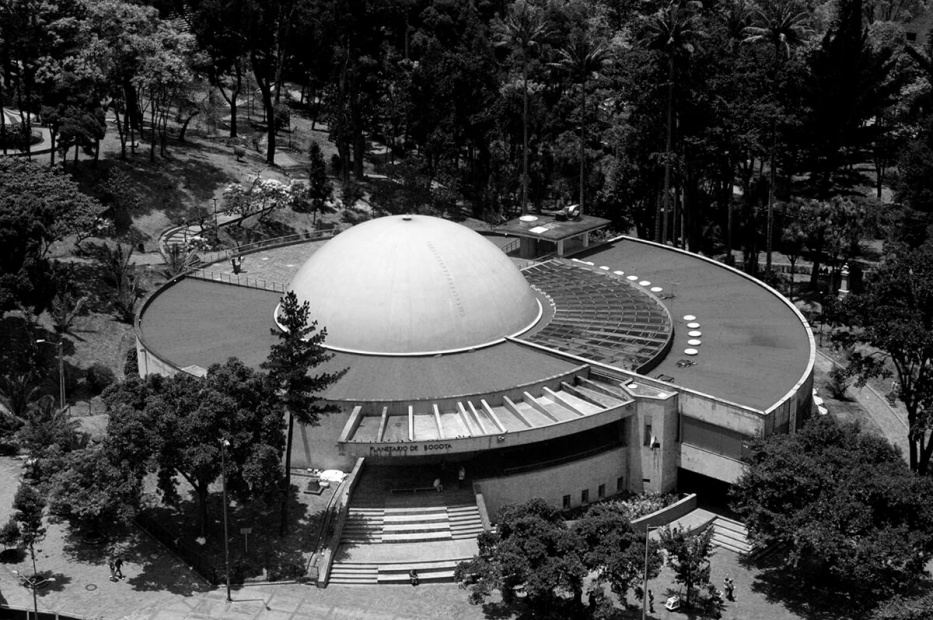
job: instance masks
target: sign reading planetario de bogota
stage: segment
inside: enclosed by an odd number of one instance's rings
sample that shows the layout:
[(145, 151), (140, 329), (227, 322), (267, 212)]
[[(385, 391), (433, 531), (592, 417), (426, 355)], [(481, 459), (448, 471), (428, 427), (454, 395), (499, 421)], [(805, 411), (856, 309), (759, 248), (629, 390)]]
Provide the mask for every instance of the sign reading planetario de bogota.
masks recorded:
[(370, 456), (404, 456), (450, 450), (453, 444), (447, 443), (429, 443), (427, 444), (393, 445), (385, 446), (370, 446), (369, 450)]

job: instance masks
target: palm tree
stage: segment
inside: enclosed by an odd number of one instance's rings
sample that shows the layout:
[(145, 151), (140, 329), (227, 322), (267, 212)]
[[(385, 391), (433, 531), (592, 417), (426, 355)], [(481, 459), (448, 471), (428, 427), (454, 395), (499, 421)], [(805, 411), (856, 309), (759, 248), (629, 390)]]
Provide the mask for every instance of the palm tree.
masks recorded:
[(661, 214), (661, 204), (657, 205), (655, 219), (655, 241), (666, 242), (669, 215), (671, 210), (671, 171), (673, 140), (674, 110), (674, 77), (677, 60), (693, 53), (695, 49), (694, 42), (702, 36), (699, 26), (698, 11), (703, 7), (700, 2), (693, 0), (671, 0), (668, 6), (661, 9), (648, 20), (645, 41), (648, 48), (660, 51), (667, 58), (668, 66), (666, 134), (663, 201), (664, 218), (662, 223)]
[(499, 45), (509, 47), (513, 54), (518, 56), (522, 66), (523, 110), (523, 162), (522, 185), (522, 214), (527, 213), (528, 157), (528, 55), (530, 50), (536, 47), (547, 31), (542, 12), (540, 8), (523, 0), (519, 0), (510, 6), (505, 20), (497, 18), (492, 25)]
[(574, 81), (580, 84), (581, 96), (581, 110), (579, 134), (579, 155), (580, 175), (579, 204), (581, 216), (584, 210), (585, 188), (585, 136), (586, 114), (586, 90), (590, 77), (599, 73), (608, 60), (609, 46), (608, 41), (591, 25), (575, 31), (570, 37), (566, 45), (562, 48), (557, 50), (558, 60), (555, 64), (569, 73)]
[[(754, 13), (754, 24), (746, 29), (745, 43), (761, 43), (771, 45), (773, 52), (772, 77), (773, 97), (776, 106), (778, 87), (778, 78), (781, 67), (790, 56), (792, 49), (801, 44), (812, 31), (809, 26), (810, 17), (806, 9), (795, 0), (761, 0)], [(775, 162), (778, 112), (776, 108), (771, 122), (770, 169), (769, 189), (767, 207), (766, 260), (766, 273), (770, 274), (772, 266), (772, 240), (775, 175)]]

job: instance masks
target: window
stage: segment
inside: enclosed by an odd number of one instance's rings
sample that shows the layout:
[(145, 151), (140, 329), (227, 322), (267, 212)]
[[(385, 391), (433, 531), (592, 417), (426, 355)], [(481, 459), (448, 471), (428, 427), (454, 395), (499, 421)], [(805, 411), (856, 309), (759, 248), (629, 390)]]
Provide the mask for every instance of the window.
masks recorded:
[(569, 509), (571, 506), (571, 497), (569, 494), (563, 496), (563, 509)]
[(650, 446), (651, 444), (652, 430), (652, 426), (650, 422), (646, 422), (644, 426), (644, 430), (643, 445), (646, 446)]
[(602, 499), (603, 498), (605, 497), (605, 484), (600, 484), (598, 487), (598, 498)]
[(750, 436), (694, 418), (683, 416), (682, 421), (683, 430), (682, 437), (683, 443), (695, 446), (699, 448), (737, 460), (742, 457), (744, 445), (751, 442), (754, 438)]
[(618, 492), (622, 492), (625, 488), (624, 483), (624, 479), (623, 477), (619, 477), (618, 479), (617, 477), (617, 487), (616, 491)]
[(585, 504), (589, 502), (589, 490), (587, 489), (582, 491), (581, 498), (581, 503)]

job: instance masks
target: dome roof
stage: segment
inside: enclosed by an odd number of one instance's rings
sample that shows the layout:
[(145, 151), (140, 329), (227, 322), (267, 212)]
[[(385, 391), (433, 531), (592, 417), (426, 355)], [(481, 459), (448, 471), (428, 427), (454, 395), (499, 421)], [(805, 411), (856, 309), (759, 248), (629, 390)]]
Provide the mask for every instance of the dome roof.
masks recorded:
[(300, 301), (310, 302), (310, 317), (327, 330), (325, 346), (331, 349), (367, 353), (410, 354), (437, 353), (484, 346), (522, 332), (534, 325), (542, 313), (537, 297), (515, 265), (496, 245), (464, 226), (434, 217), (406, 215), (385, 217), (359, 224), (331, 239), (300, 268), (289, 285)]

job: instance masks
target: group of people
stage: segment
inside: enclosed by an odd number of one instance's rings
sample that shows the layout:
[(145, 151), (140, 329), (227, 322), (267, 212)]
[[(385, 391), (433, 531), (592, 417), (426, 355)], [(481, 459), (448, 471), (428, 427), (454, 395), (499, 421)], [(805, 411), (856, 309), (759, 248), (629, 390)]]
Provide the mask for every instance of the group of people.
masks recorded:
[(122, 557), (118, 556), (111, 559), (108, 564), (111, 574), (110, 581), (114, 582), (126, 578), (122, 572), (122, 568), (123, 562)]

